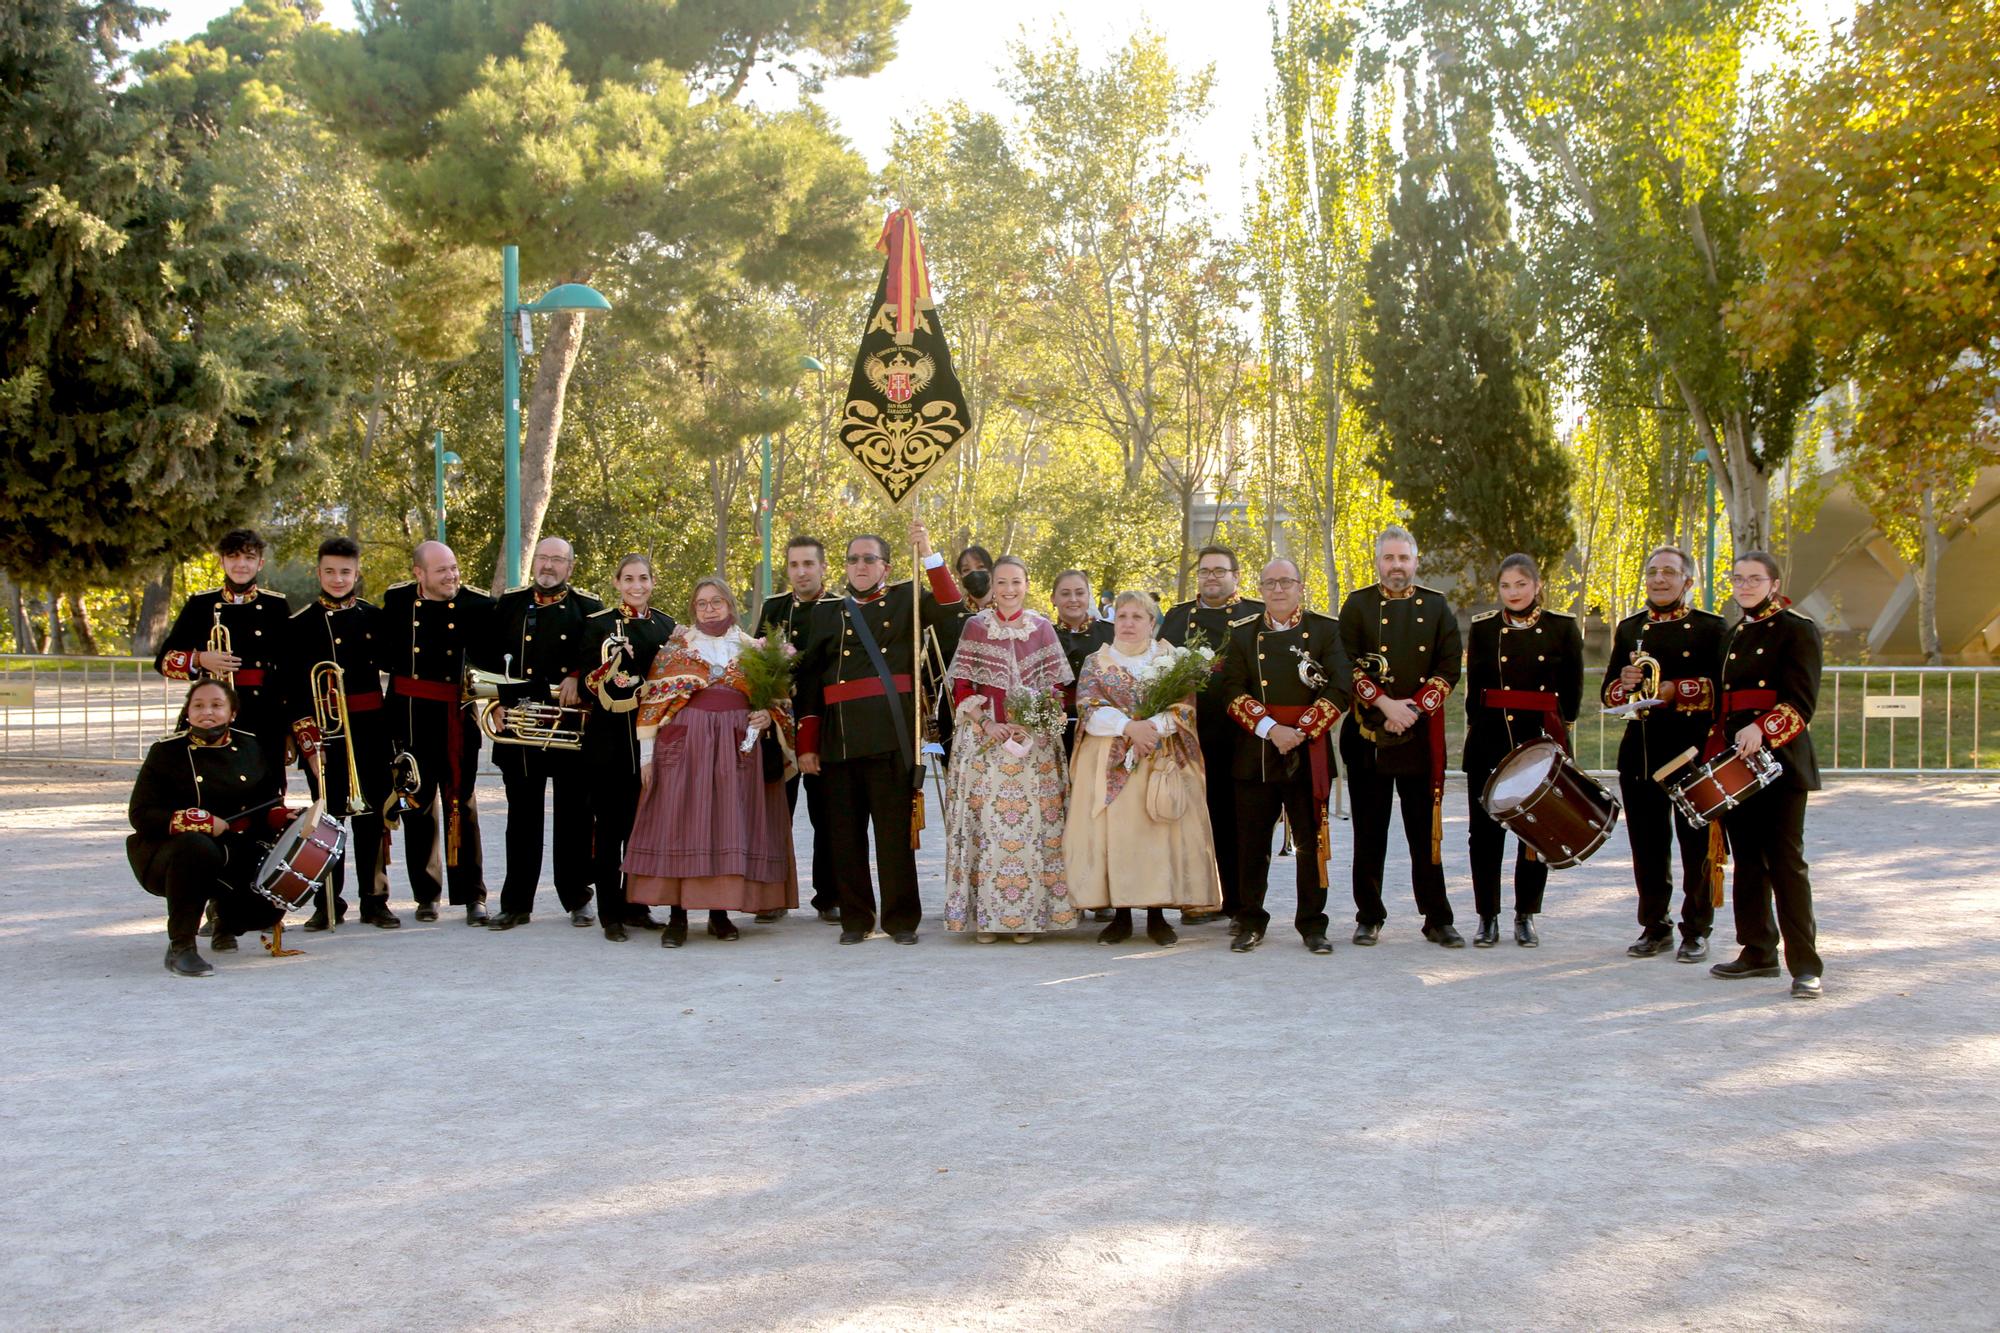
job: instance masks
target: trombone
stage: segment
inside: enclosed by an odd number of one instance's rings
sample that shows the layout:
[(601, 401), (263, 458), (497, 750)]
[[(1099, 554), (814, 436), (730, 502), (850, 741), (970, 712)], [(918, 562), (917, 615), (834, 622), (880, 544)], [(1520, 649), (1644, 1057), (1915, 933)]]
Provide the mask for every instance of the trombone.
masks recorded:
[[(212, 625), (206, 644), (207, 651), (225, 655), (233, 655), (232, 644), (230, 632), (222, 620), (221, 603), (214, 608)], [(216, 673), (216, 678), (233, 687), (235, 672)]]
[(315, 723), (325, 745), (338, 738), (344, 745), (348, 783), (347, 813), (350, 817), (372, 813), (361, 789), (344, 685), (344, 671), (336, 661), (323, 661), (311, 668), (310, 679)]

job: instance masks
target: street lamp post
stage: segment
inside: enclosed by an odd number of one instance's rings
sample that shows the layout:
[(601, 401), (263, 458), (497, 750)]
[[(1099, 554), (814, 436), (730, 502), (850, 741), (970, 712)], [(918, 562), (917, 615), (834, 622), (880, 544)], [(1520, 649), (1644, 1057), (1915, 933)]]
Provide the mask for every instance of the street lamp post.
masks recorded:
[(1714, 468), (1708, 465), (1710, 457), (1707, 448), (1701, 448), (1693, 455), (1696, 462), (1704, 465), (1707, 487), (1708, 506), (1707, 514), (1706, 549), (1704, 565), (1703, 610), (1713, 611), (1714, 603), (1717, 515), (1717, 490)]
[(446, 543), (446, 470), (448, 466), (458, 464), (461, 460), (455, 452), (448, 452), (444, 445), (444, 432), (440, 429), (434, 435), (434, 538), (441, 543)]
[(587, 285), (565, 282), (534, 302), (522, 303), (519, 298), (519, 270), (518, 247), (511, 245), (503, 246), (503, 412), (505, 436), (503, 465), (504, 495), (503, 539), (506, 547), (503, 557), (507, 588), (520, 583), (521, 535), (520, 488), (520, 335), (525, 325), (524, 316), (540, 313), (605, 312), (611, 309), (608, 299)]
[[(770, 433), (766, 430), (761, 439), (761, 474), (759, 507), (761, 524), (762, 553), (759, 582), (759, 607), (771, 597), (773, 574), (773, 524), (772, 501), (773, 469)], [(797, 364), (798, 369), (823, 373), (826, 368), (819, 360), (809, 355), (801, 355)]]

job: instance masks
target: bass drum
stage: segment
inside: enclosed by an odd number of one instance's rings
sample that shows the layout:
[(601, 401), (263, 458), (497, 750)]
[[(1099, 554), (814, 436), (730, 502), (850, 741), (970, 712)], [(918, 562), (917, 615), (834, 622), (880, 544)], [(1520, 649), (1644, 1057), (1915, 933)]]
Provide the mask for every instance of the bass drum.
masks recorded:
[(304, 811), (285, 828), (271, 847), (250, 887), (285, 913), (310, 908), (315, 892), (328, 883), (344, 849), (346, 830), (317, 804)]
[(1487, 814), (1535, 851), (1551, 868), (1560, 869), (1580, 864), (1602, 846), (1617, 823), (1621, 806), (1609, 790), (1574, 764), (1560, 745), (1547, 738), (1537, 738), (1515, 748), (1496, 767), (1479, 798)]

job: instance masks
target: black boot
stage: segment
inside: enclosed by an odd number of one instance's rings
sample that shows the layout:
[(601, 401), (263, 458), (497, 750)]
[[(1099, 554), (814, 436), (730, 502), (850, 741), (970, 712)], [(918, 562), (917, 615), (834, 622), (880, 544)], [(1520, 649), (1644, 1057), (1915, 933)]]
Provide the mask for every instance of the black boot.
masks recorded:
[(170, 942), (165, 958), (165, 968), (171, 974), (184, 977), (205, 977), (212, 973), (213, 967), (199, 955), (195, 945), (191, 939), (183, 942)]
[(1538, 947), (1539, 939), (1530, 914), (1517, 913), (1514, 928), (1514, 938), (1518, 946), (1529, 948)]
[(740, 938), (740, 930), (729, 918), (725, 911), (710, 911), (707, 934), (721, 941), (733, 941)]
[(1133, 923), (1132, 912), (1128, 907), (1114, 910), (1110, 922), (1096, 937), (1098, 944), (1114, 945), (1122, 943), (1130, 939), (1133, 933)]
[(614, 920), (608, 920), (602, 927), (604, 936), (608, 941), (617, 942), (624, 942), (629, 938), (624, 924)]
[(1496, 947), (1499, 938), (1498, 921), (1497, 915), (1480, 917), (1480, 922), (1473, 941), (1475, 947), (1482, 948)]
[(1150, 908), (1147, 913), (1146, 934), (1151, 941), (1161, 948), (1171, 947), (1178, 942), (1178, 934), (1166, 920), (1164, 909), (1158, 908)]
[(662, 948), (680, 948), (685, 945), (687, 936), (687, 917), (685, 909), (673, 906), (670, 910), (669, 920), (662, 933)]
[(211, 951), (216, 952), (233, 952), (238, 950), (238, 940), (235, 934), (226, 931), (218, 924), (211, 939)]

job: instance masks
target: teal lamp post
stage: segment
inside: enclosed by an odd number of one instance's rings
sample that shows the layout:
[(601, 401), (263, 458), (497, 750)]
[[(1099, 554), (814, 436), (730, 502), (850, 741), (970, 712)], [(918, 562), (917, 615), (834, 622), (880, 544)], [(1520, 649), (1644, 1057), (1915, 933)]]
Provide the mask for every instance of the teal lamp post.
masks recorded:
[[(761, 438), (761, 474), (759, 508), (762, 548), (759, 585), (759, 606), (771, 596), (773, 576), (773, 522), (772, 503), (773, 467), (770, 433), (766, 431)], [(809, 355), (800, 355), (797, 364), (799, 370), (823, 373), (826, 368), (822, 362)]]
[(505, 435), (503, 464), (504, 478), (504, 551), (505, 586), (511, 588), (520, 584), (520, 364), (524, 335), (532, 355), (532, 337), (527, 316), (540, 313), (609, 312), (611, 305), (602, 294), (582, 283), (561, 284), (536, 301), (524, 303), (519, 300), (519, 263), (517, 246), (503, 246), (503, 391)]

